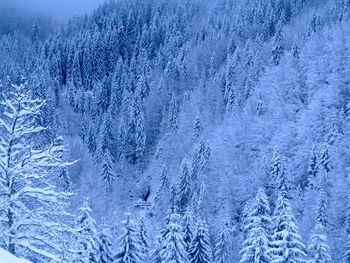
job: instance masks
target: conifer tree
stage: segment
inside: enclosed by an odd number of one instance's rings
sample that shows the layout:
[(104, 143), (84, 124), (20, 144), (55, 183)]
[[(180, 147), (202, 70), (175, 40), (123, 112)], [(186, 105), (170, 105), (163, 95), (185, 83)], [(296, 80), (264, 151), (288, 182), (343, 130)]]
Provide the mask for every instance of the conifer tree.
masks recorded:
[(188, 166), (188, 162), (185, 158), (182, 162), (179, 176), (178, 181), (176, 188), (176, 202), (177, 206), (182, 212), (186, 210), (186, 209), (190, 203), (191, 199), (191, 190), (192, 190), (190, 174)]
[(104, 152), (103, 157), (101, 161), (102, 163), (100, 175), (101, 179), (103, 182), (107, 191), (111, 191), (112, 190), (112, 186), (115, 179), (115, 177), (112, 166), (112, 158), (110, 153), (109, 150), (106, 149)]
[(197, 224), (196, 229), (191, 242), (189, 255), (190, 261), (192, 263), (212, 263), (212, 253), (210, 241), (209, 237), (209, 233), (207, 224), (203, 221), (201, 221)]
[(189, 253), (190, 246), (195, 230), (195, 218), (190, 208), (188, 208), (182, 218), (182, 226), (184, 234), (184, 240), (186, 244), (186, 249)]
[(110, 231), (107, 225), (103, 224), (98, 234), (98, 242), (99, 240), (98, 249), (98, 263), (109, 263), (113, 262), (114, 256), (114, 254), (112, 250), (112, 240), (111, 242), (112, 237), (110, 233)]
[(231, 245), (230, 238), (231, 240), (232, 231), (229, 226), (228, 221), (225, 221), (224, 225), (220, 232), (218, 234), (215, 241), (214, 256), (214, 262), (217, 263), (230, 263), (231, 253)]
[(141, 243), (141, 248), (143, 253), (145, 257), (145, 260), (148, 261), (149, 257), (150, 245), (149, 247), (147, 232), (145, 223), (143, 218), (140, 218), (139, 223), (138, 221), (138, 226), (139, 236)]
[(252, 262), (250, 263), (259, 262), (261, 263), (266, 262), (270, 262), (271, 260), (269, 253), (270, 235), (271, 226), (272, 224), (270, 216), (270, 209), (267, 196), (261, 188), (256, 195), (255, 201), (252, 206), (244, 228), (244, 230), (246, 233), (246, 237), (243, 243), (243, 247), (240, 253), (241, 257), (240, 263), (245, 263)]
[(298, 229), (295, 223), (295, 219), (287, 196), (287, 192), (285, 186), (283, 186), (278, 195), (276, 206), (274, 213), (274, 233), (273, 233), (270, 251), (271, 258), (271, 262), (276, 263), (290, 263), (295, 262), (302, 263), (306, 262), (305, 256), (306, 258), (305, 248), (301, 237), (298, 233)]
[(325, 190), (324, 192), (324, 188), (323, 184), (321, 184), (318, 195), (317, 209), (316, 212), (316, 222), (319, 223), (325, 227), (327, 227), (328, 222), (327, 209), (327, 198), (328, 200)]
[(202, 136), (203, 131), (203, 127), (202, 125), (200, 116), (197, 116), (195, 119), (193, 126), (193, 137), (194, 141), (198, 140), (198, 138)]
[(169, 214), (169, 219), (166, 224), (166, 228), (163, 234), (164, 238), (162, 248), (161, 254), (162, 262), (177, 263), (188, 263), (189, 261), (188, 254), (186, 250), (186, 246), (183, 235), (183, 231), (180, 222), (180, 215), (175, 213)]
[(79, 208), (79, 213), (76, 224), (77, 224), (77, 232), (79, 243), (79, 259), (84, 263), (98, 263), (99, 249), (99, 245), (98, 234), (96, 228), (96, 223), (92, 216), (92, 210), (89, 205), (88, 199), (86, 197), (82, 207)]
[(280, 62), (281, 59), (284, 54), (284, 49), (285, 49), (284, 45), (284, 40), (281, 24), (278, 24), (276, 30), (274, 37), (273, 42), (272, 54), (271, 63), (273, 66), (277, 66)]
[(316, 180), (317, 175), (318, 171), (318, 164), (316, 148), (314, 146), (311, 151), (310, 157), (309, 159), (307, 171), (308, 179), (308, 186), (311, 190), (312, 189), (316, 186), (315, 184), (317, 183)]
[(176, 131), (178, 128), (178, 106), (176, 97), (174, 93), (172, 93), (172, 96), (169, 105), (167, 115), (167, 128), (171, 131)]
[(320, 154), (319, 164), (321, 168), (323, 168), (326, 173), (328, 173), (330, 172), (332, 168), (331, 166), (329, 154), (328, 149), (326, 145), (325, 144)]
[(127, 220), (123, 221), (124, 227), (122, 228), (123, 232), (119, 239), (119, 250), (117, 254), (115, 259), (115, 263), (139, 263), (144, 262), (145, 256), (137, 227), (135, 223), (131, 219), (131, 215), (126, 213), (126, 219)]
[(273, 153), (273, 156), (271, 162), (270, 172), (269, 176), (270, 176), (268, 184), (268, 191), (267, 191), (269, 196), (272, 200), (276, 197), (278, 193), (283, 186), (286, 186), (285, 177), (286, 177), (285, 172), (285, 167), (278, 148), (276, 146)]
[(327, 237), (325, 232), (325, 228), (321, 222), (317, 221), (316, 220), (316, 224), (314, 232), (311, 237), (310, 239), (310, 243), (308, 247), (308, 254), (311, 259), (309, 262), (314, 263), (329, 263), (333, 262), (330, 255), (329, 247), (327, 244)]
[(162, 249), (162, 237), (160, 236), (156, 236), (156, 240), (154, 245), (153, 246), (153, 250), (151, 252), (151, 263), (162, 263), (161, 253)]

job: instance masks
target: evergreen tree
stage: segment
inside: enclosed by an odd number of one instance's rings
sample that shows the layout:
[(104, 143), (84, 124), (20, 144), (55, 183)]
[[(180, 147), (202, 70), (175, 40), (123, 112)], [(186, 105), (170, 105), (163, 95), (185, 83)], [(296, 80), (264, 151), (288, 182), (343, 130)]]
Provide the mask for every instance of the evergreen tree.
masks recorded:
[(244, 230), (246, 233), (246, 237), (243, 243), (243, 247), (240, 253), (241, 255), (240, 263), (257, 262), (261, 263), (266, 262), (272, 262), (269, 254), (270, 232), (271, 228), (270, 209), (267, 196), (261, 188), (256, 195), (255, 201), (252, 206), (244, 228)]
[(272, 161), (271, 159), (271, 164), (269, 176), (270, 176), (268, 184), (268, 192), (269, 196), (272, 200), (276, 198), (277, 194), (282, 188), (282, 187), (286, 186), (286, 182), (285, 167), (278, 148), (276, 146), (273, 153)]
[(330, 255), (329, 247), (327, 244), (327, 239), (324, 226), (323, 226), (321, 222), (317, 221), (316, 220), (316, 224), (314, 232), (311, 237), (310, 239), (310, 243), (308, 249), (308, 254), (311, 259), (309, 262), (314, 263), (329, 263), (333, 262)]
[(110, 231), (107, 225), (105, 224), (104, 223), (101, 229), (98, 234), (98, 238), (99, 242), (98, 247), (98, 263), (109, 263), (113, 262), (114, 256), (114, 254), (112, 250), (112, 240), (111, 242), (112, 237), (110, 233)]
[(176, 188), (176, 202), (177, 206), (180, 210), (181, 211), (185, 211), (189, 204), (190, 204), (191, 198), (191, 192), (192, 190), (190, 174), (188, 166), (188, 162), (185, 158), (182, 162), (179, 176), (178, 181)]
[(99, 245), (98, 234), (96, 228), (96, 223), (92, 216), (92, 210), (89, 205), (87, 197), (84, 202), (82, 207), (79, 208), (79, 213), (76, 224), (77, 224), (77, 230), (79, 241), (79, 258), (81, 262), (86, 263), (98, 263), (99, 251)]
[(182, 219), (182, 226), (184, 234), (184, 240), (186, 244), (186, 250), (189, 252), (191, 242), (195, 231), (194, 226), (195, 228), (195, 218), (191, 209), (187, 209), (187, 210), (183, 216)]
[(198, 140), (198, 138), (202, 136), (203, 131), (203, 127), (202, 125), (200, 116), (197, 116), (195, 119), (193, 126), (193, 137), (194, 141)]
[(278, 24), (277, 26), (275, 36), (274, 34), (272, 53), (271, 63), (273, 66), (277, 66), (280, 62), (280, 61), (284, 54), (284, 49), (285, 49), (284, 45), (284, 40), (281, 24)]
[(330, 159), (328, 149), (326, 145), (325, 144), (320, 154), (319, 165), (323, 168), (326, 173), (329, 173), (331, 171), (332, 167), (330, 161)]
[(230, 238), (231, 240), (232, 231), (229, 226), (228, 221), (226, 221), (222, 229), (218, 234), (216, 238), (215, 244), (214, 255), (214, 262), (217, 263), (230, 263), (231, 253), (231, 245)]
[(125, 222), (123, 220), (124, 227), (122, 228), (123, 232), (119, 239), (119, 250), (117, 254), (115, 259), (115, 263), (140, 263), (145, 261), (145, 255), (143, 249), (142, 244), (139, 233), (135, 224), (131, 219), (131, 215), (127, 213)]
[(139, 236), (141, 243), (141, 247), (142, 251), (145, 256), (145, 260), (148, 261), (149, 257), (149, 255), (150, 245), (149, 247), (147, 232), (145, 223), (143, 218), (140, 218), (139, 222), (138, 223)]
[(191, 242), (189, 255), (190, 261), (192, 263), (211, 263), (212, 261), (212, 253), (210, 241), (209, 237), (209, 233), (207, 225), (204, 221), (200, 221), (196, 227), (196, 230), (193, 236), (193, 238)]
[(112, 158), (110, 152), (109, 154), (109, 150), (106, 149), (104, 152), (103, 159), (100, 161), (102, 161), (101, 172), (100, 177), (104, 184), (107, 191), (111, 191), (112, 190), (112, 186), (115, 179), (115, 176), (112, 167)]
[(178, 128), (178, 106), (176, 97), (174, 93), (172, 93), (172, 96), (169, 105), (167, 115), (167, 128), (171, 131), (176, 131)]
[(295, 223), (295, 219), (291, 209), (291, 206), (287, 197), (287, 193), (285, 187), (283, 186), (278, 195), (276, 206), (274, 213), (274, 233), (273, 233), (270, 251), (271, 258), (271, 262), (276, 263), (291, 263), (295, 262), (302, 263), (306, 262), (305, 257), (305, 247), (302, 241), (301, 237), (298, 233), (298, 229)]
[(154, 249), (151, 252), (151, 263), (162, 263), (161, 253), (162, 249), (162, 237), (160, 236), (156, 236), (156, 241), (154, 245), (153, 244)]
[(324, 190), (323, 184), (321, 184), (321, 186), (319, 190), (319, 194), (318, 198), (316, 214), (316, 222), (319, 223), (325, 227), (327, 227), (328, 220), (327, 211), (327, 196), (325, 191)]
[(317, 183), (316, 180), (317, 175), (318, 171), (318, 164), (316, 148), (314, 146), (311, 151), (310, 157), (309, 159), (307, 171), (308, 179), (308, 186), (311, 190), (312, 189), (316, 186), (315, 184)]
[(186, 250), (186, 246), (183, 235), (183, 231), (180, 224), (180, 215), (173, 213), (169, 215), (169, 219), (166, 225), (166, 229), (163, 242), (161, 254), (162, 262), (175, 263), (189, 263), (188, 255)]

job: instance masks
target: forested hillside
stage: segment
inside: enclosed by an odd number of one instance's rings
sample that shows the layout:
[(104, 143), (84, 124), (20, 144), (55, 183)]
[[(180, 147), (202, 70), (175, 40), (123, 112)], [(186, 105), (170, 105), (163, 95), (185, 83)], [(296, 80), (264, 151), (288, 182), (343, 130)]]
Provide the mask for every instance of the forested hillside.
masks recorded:
[(255, 263), (350, 262), (350, 0), (116, 0), (107, 2), (88, 15), (73, 18), (60, 27), (46, 17), (31, 15), (22, 10), (0, 6), (0, 246), (15, 255), (35, 262), (128, 263)]

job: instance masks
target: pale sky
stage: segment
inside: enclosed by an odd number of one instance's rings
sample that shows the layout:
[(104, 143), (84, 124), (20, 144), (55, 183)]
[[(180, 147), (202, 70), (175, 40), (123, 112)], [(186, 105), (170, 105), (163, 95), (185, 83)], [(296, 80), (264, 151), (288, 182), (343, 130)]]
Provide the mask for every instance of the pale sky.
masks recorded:
[(9, 3), (12, 5), (28, 9), (34, 12), (39, 12), (49, 16), (51, 16), (61, 21), (64, 21), (71, 17), (75, 15), (80, 15), (85, 13), (90, 12), (94, 9), (100, 4), (106, 0), (0, 0), (0, 5), (2, 2)]

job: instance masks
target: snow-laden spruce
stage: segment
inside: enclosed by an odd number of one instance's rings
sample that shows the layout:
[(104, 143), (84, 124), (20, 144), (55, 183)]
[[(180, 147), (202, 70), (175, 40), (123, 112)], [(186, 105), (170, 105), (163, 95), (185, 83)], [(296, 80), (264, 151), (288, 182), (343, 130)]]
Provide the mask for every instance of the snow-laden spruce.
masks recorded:
[(244, 230), (246, 234), (246, 237), (243, 243), (243, 247), (240, 252), (241, 256), (240, 263), (269, 263), (271, 260), (269, 252), (270, 238), (271, 240), (270, 233), (272, 222), (270, 213), (271, 213), (269, 204), (268, 199), (263, 189), (260, 189), (257, 194), (254, 202), (252, 206), (245, 225)]
[(295, 223), (296, 221), (292, 212), (290, 203), (288, 198), (286, 189), (283, 184), (278, 196), (273, 218), (274, 230), (272, 237), (271, 247), (269, 251), (272, 263), (302, 263), (306, 262), (306, 250), (301, 237), (298, 233), (298, 229)]
[(196, 227), (195, 233), (194, 233), (189, 250), (189, 254), (190, 262), (193, 263), (212, 263), (212, 251), (209, 234), (208, 227), (205, 221), (199, 221)]
[(62, 252), (63, 242), (60, 240), (70, 228), (64, 222), (64, 218), (69, 215), (65, 211), (70, 193), (59, 192), (55, 186), (57, 176), (60, 170), (72, 164), (63, 160), (64, 147), (61, 138), (57, 138), (50, 143), (39, 141), (39, 136), (46, 128), (39, 124), (41, 110), (46, 102), (42, 100), (33, 98), (25, 85), (12, 85), (12, 91), (7, 94), (1, 102), (1, 107), (3, 111), (0, 115), (0, 220), (1, 234), (0, 240), (3, 246), (14, 255), (34, 257), (43, 261), (58, 262)]

